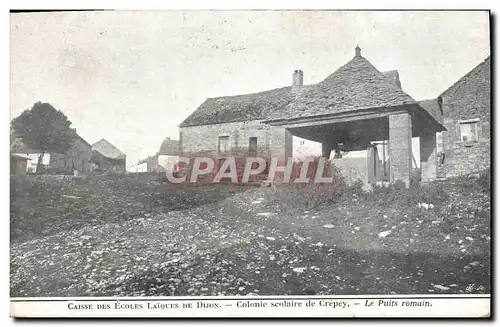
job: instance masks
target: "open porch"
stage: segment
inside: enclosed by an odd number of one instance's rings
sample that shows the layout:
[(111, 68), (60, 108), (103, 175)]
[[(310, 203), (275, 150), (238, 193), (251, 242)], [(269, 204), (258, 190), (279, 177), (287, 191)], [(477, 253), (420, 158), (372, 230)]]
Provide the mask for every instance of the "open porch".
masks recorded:
[[(404, 182), (409, 188), (411, 178), (415, 175), (412, 163), (415, 159), (412, 152), (412, 137), (420, 137), (420, 147), (420, 178), (423, 182), (437, 179), (437, 169), (436, 133), (445, 129), (425, 111), (415, 104), (397, 107), (377, 108), (318, 116), (301, 117), (292, 119), (284, 119), (267, 122), (272, 125), (283, 127), (290, 133), (295, 136), (317, 142), (322, 143), (322, 156), (329, 158), (334, 151), (333, 158), (340, 158), (344, 152), (367, 150), (366, 163), (366, 177), (362, 181), (366, 184), (382, 181), (394, 182), (398, 180)], [(290, 153), (292, 149), (285, 149), (285, 153)], [(291, 144), (285, 142), (285, 146), (291, 146)]]

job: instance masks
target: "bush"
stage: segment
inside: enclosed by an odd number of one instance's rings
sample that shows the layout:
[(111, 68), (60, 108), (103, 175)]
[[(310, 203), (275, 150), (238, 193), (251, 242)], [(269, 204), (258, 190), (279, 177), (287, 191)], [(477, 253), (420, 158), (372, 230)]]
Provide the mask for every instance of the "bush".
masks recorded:
[(345, 181), (339, 169), (328, 161), (325, 166), (323, 177), (332, 177), (332, 183), (314, 183), (316, 168), (319, 160), (317, 157), (309, 166), (307, 176), (311, 180), (306, 183), (294, 183), (295, 179), (299, 178), (301, 165), (294, 165), (291, 178), (289, 183), (279, 183), (279, 180), (281, 176), (277, 175), (278, 183), (274, 183), (274, 187), (270, 189), (269, 196), (275, 198), (275, 203), (279, 206), (282, 211), (289, 212), (295, 212), (299, 210), (310, 209), (322, 205), (335, 203), (340, 200), (346, 189)]
[(364, 184), (361, 180), (357, 180), (356, 182), (350, 185), (345, 188), (343, 194), (348, 196), (351, 195), (358, 197), (365, 197), (369, 194), (364, 190)]
[(482, 191), (486, 192), (490, 192), (491, 190), (491, 169), (487, 169), (481, 172), (480, 172), (479, 176), (478, 181), (477, 181)]
[(454, 185), (463, 193), (468, 194), (480, 192), (485, 193), (490, 193), (491, 189), (491, 169), (487, 167), (487, 169), (474, 173), (466, 175), (460, 175), (446, 180), (450, 183)]
[(315, 208), (322, 205), (335, 203), (341, 199), (342, 193), (342, 189), (338, 185), (326, 184), (309, 184), (305, 185), (297, 184), (284, 184), (274, 190), (277, 190), (272, 194), (270, 196), (275, 198), (275, 203), (280, 207), (281, 211), (288, 212), (293, 212)]
[(444, 187), (443, 184), (435, 182), (433, 183), (411, 183), (409, 188), (407, 188), (404, 182), (398, 180), (394, 183), (390, 184), (387, 187), (374, 185), (373, 190), (368, 196), (369, 200), (382, 204), (393, 203), (400, 206), (415, 205), (419, 203), (438, 204), (445, 202), (449, 200), (449, 196)]
[(48, 168), (43, 171), (47, 174), (52, 175), (73, 175), (73, 171), (71, 171), (71, 172), (62, 168)]

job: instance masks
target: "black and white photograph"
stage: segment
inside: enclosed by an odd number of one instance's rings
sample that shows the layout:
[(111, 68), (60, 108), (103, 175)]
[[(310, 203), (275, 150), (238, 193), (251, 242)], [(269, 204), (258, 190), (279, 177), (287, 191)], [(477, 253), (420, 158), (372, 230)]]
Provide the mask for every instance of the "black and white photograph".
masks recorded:
[(398, 11), (394, 10), (103, 10), (10, 12), (10, 313), (12, 317), (489, 317), (491, 286), (491, 149), (493, 133), (491, 121), (491, 12), (487, 10)]

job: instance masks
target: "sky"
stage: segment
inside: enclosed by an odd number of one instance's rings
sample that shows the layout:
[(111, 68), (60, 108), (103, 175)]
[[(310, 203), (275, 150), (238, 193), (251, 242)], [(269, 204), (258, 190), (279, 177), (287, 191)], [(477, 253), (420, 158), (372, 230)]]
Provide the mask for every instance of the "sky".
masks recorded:
[(305, 84), (317, 83), (353, 58), (356, 45), (361, 47), (362, 55), (381, 71), (398, 69), (403, 90), (418, 101), (436, 97), (487, 57), (490, 53), (488, 12), (398, 12), (390, 11), (368, 12), (314, 11), (164, 11), (121, 11), (11, 14), (10, 74), (11, 86), (11, 119), (38, 101), (48, 102), (66, 114), (79, 134), (91, 144), (104, 137), (127, 155), (127, 164), (131, 169), (138, 160), (157, 153), (164, 138), (178, 139), (178, 125), (207, 98), (257, 92), (291, 85), (293, 70), (303, 69)]

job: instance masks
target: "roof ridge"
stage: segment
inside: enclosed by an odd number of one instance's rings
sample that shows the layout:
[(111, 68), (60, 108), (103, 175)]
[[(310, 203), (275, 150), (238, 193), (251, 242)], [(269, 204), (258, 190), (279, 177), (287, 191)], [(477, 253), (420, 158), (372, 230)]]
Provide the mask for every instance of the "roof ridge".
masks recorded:
[(106, 156), (102, 151), (107, 149), (100, 148), (102, 149), (93, 149), (97, 146), (106, 146), (112, 148), (112, 150), (116, 150), (118, 153), (118, 155), (117, 156), (115, 155), (114, 157), (125, 156), (127, 155), (124, 153), (109, 141), (104, 138), (101, 139), (93, 144), (92, 145), (93, 150), (100, 152), (102, 155)]
[[(299, 90), (294, 91), (292, 85), (253, 93), (218, 97), (214, 98), (208, 98), (178, 126), (182, 127), (255, 120), (303, 116), (316, 114), (321, 115), (341, 111), (351, 111), (371, 107), (381, 107), (414, 104), (418, 102), (399, 87), (393, 83), (367, 59), (357, 54), (356, 56), (330, 74), (321, 81), (315, 84), (303, 85)], [(399, 70), (394, 70), (399, 76)]]
[(102, 141), (110, 142), (108, 141), (104, 138), (101, 138), (101, 139), (93, 143), (92, 145), (94, 145)]
[(207, 100), (214, 100), (224, 98), (228, 98), (237, 97), (255, 95), (270, 92), (278, 90), (283, 90), (289, 88), (290, 88), (291, 90), (292, 86), (286, 86), (284, 87), (280, 87), (266, 90), (262, 91), (255, 92), (251, 93), (245, 93), (233, 95), (224, 96), (214, 97), (209, 97), (205, 99)]
[[(330, 74), (323, 80), (316, 84), (320, 84), (324, 82), (336, 74), (342, 72), (342, 70), (356, 61), (358, 62), (362, 62), (369, 65), (379, 76), (381, 78), (381, 82), (386, 84), (392, 87), (395, 87), (392, 83), (388, 82), (385, 75), (383, 74), (387, 73), (396, 72), (399, 76), (399, 72), (398, 69), (395, 69), (384, 71), (383, 72), (377, 69), (375, 65), (374, 65), (366, 58), (362, 56), (358, 56), (360, 57), (355, 57), (339, 68)], [(409, 96), (408, 94), (401, 89), (396, 87), (399, 91), (401, 91), (407, 95)]]
[(369, 66), (378, 76), (380, 80), (376, 82), (380, 83), (378, 84), (383, 84), (396, 92), (400, 92), (406, 96), (410, 97), (414, 102), (417, 102), (414, 98), (407, 93), (401, 88), (391, 83), (387, 80), (387, 76), (384, 75), (384, 73), (395, 72), (399, 75), (399, 71), (396, 69), (390, 70), (383, 72), (379, 70), (366, 58), (362, 56), (358, 56), (360, 57), (355, 57), (339, 68), (329, 75), (322, 81), (317, 84), (321, 84), (329, 80), (333, 80), (333, 77), (338, 76), (338, 74), (342, 73), (344, 69), (348, 66), (352, 66), (356, 62), (369, 65)]
[(347, 67), (347, 66), (351, 65), (354, 61), (358, 61), (363, 60), (370, 64), (371, 64), (367, 59), (362, 56), (358, 57), (355, 57), (350, 60), (343, 65), (338, 68), (328, 75), (321, 81), (318, 83), (316, 84), (320, 84), (323, 83), (328, 80), (333, 76), (337, 74)]

